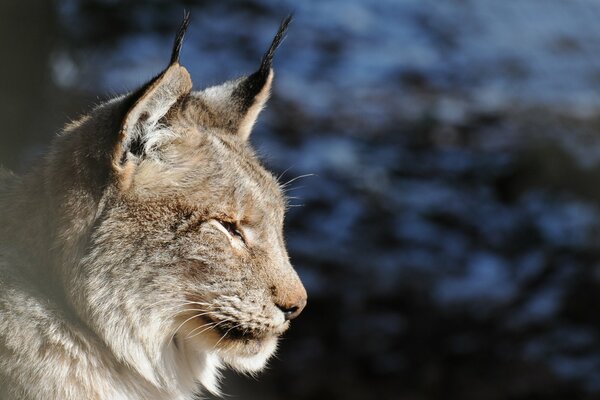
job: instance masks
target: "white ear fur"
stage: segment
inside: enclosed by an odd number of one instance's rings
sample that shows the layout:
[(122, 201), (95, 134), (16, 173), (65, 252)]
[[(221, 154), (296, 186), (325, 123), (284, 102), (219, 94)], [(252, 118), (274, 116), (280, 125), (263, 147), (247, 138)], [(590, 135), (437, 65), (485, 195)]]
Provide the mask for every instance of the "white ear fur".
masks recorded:
[(164, 131), (157, 129), (159, 120), (164, 117), (174, 104), (183, 96), (187, 95), (192, 90), (192, 82), (188, 71), (182, 66), (178, 64), (173, 64), (144, 88), (142, 93), (126, 114), (122, 124), (120, 138), (116, 151), (115, 158), (116, 163), (123, 164), (123, 155), (130, 151), (132, 144), (137, 141), (142, 143), (144, 150), (148, 150), (157, 145), (163, 138)]
[[(215, 126), (227, 129), (245, 140), (249, 137), (260, 112), (264, 107), (270, 95), (271, 87), (274, 74), (272, 69), (270, 69), (261, 87), (257, 88), (253, 87), (252, 90), (257, 90), (256, 94), (250, 92), (247, 88), (253, 76), (226, 82), (220, 85), (210, 87), (200, 92), (195, 92), (193, 95), (201, 100), (204, 105), (208, 108), (214, 117), (211, 122)], [(256, 79), (251, 83), (256, 83)]]

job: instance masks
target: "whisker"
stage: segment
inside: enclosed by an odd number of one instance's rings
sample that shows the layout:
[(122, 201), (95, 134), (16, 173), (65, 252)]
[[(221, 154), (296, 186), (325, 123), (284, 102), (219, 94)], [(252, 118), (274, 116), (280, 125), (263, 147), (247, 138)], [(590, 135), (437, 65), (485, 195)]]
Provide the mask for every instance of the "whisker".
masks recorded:
[(171, 336), (171, 341), (172, 341), (174, 337), (185, 323), (186, 323), (191, 320), (198, 317), (212, 313), (209, 311), (207, 312), (202, 313), (198, 314), (195, 314), (188, 318), (177, 327)]
[(146, 310), (148, 308), (156, 306), (156, 305), (168, 302), (171, 302), (176, 303), (171, 307), (167, 308), (167, 309), (171, 308), (182, 307), (189, 305), (194, 305), (209, 306), (207, 307), (213, 306), (209, 303), (199, 302), (194, 301), (182, 300), (176, 300), (164, 299), (148, 305), (142, 307), (142, 310)]
[[(232, 319), (227, 317), (222, 318), (224, 317), (219, 316), (219, 320), (220, 319), (222, 320), (218, 322), (220, 323), (223, 322), (234, 322), (236, 321)], [(192, 334), (195, 331), (201, 328), (202, 327), (197, 327), (188, 334), (188, 336)]]
[(213, 351), (218, 345), (226, 336), (231, 330), (241, 326), (243, 325), (240, 323), (236, 325), (235, 325), (227, 330), (222, 336), (216, 343), (213, 347)]
[(210, 329), (213, 329), (218, 326), (226, 322), (227, 322), (227, 320), (223, 320), (217, 323), (212, 323), (214, 324), (213, 326), (209, 326), (201, 331), (191, 336), (189, 334), (186, 338), (186, 339), (190, 339), (201, 334), (206, 331)]
[(168, 306), (159, 310), (162, 312), (172, 312), (173, 310), (178, 311), (174, 314), (177, 315), (183, 313), (181, 312), (192, 311), (206, 311), (206, 309), (202, 308), (203, 309), (195, 308), (186, 308), (186, 306), (191, 305), (193, 305), (192, 304), (185, 304), (177, 304)]
[[(204, 332), (209, 329), (213, 328), (219, 324), (219, 322), (211, 321), (213, 322), (206, 323), (195, 328), (185, 337), (186, 340), (190, 339)], [(203, 329), (201, 328), (206, 328), (199, 332), (196, 331)]]
[(283, 194), (284, 192), (287, 196), (287, 193), (289, 193), (293, 191), (302, 189), (306, 186), (303, 185), (300, 185), (300, 186), (291, 187), (287, 187), (283, 188)]
[(209, 306), (212, 304), (205, 302), (193, 301), (189, 301), (190, 304), (206, 305), (210, 305)]
[(281, 180), (288, 171), (294, 167), (293, 165), (291, 166), (286, 169), (276, 178), (277, 182), (280, 182)]
[[(217, 325), (217, 322), (212, 321), (201, 325), (193, 329), (185, 338), (186, 340), (191, 338), (195, 336), (193, 333), (203, 328), (208, 327), (213, 327)], [(199, 334), (205, 331), (203, 329), (203, 331), (199, 333)], [(206, 328), (209, 329), (211, 328)]]
[(283, 188), (281, 189), (285, 188), (295, 181), (304, 178), (313, 176), (317, 176), (314, 174), (304, 174), (291, 179), (280, 186)]
[(167, 302), (171, 303), (182, 302), (184, 303), (188, 300), (178, 299), (163, 299), (153, 303), (145, 305), (140, 309), (143, 309), (150, 308), (162, 303), (167, 303)]

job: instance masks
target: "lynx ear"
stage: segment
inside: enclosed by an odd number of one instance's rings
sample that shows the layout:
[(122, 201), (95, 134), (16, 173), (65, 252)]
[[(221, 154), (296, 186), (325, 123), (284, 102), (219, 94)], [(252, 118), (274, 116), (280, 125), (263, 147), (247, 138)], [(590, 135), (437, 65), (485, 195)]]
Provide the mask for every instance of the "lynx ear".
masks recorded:
[(175, 40), (169, 66), (161, 73), (137, 91), (126, 97), (124, 106), (126, 110), (122, 122), (114, 159), (118, 167), (122, 167), (126, 162), (129, 154), (140, 156), (161, 141), (164, 132), (157, 128), (159, 122), (168, 112), (177, 101), (191, 92), (192, 82), (188, 71), (179, 64), (179, 55), (186, 30), (189, 24), (189, 13), (185, 13), (183, 22)]
[(269, 97), (273, 78), (272, 62), (275, 52), (283, 40), (292, 16), (290, 15), (282, 21), (270, 47), (264, 55), (259, 69), (251, 75), (197, 92), (193, 94), (210, 112), (213, 118), (209, 119), (199, 117), (200, 122), (206, 125), (224, 128), (235, 133), (245, 140), (249, 137), (253, 126), (259, 114)]

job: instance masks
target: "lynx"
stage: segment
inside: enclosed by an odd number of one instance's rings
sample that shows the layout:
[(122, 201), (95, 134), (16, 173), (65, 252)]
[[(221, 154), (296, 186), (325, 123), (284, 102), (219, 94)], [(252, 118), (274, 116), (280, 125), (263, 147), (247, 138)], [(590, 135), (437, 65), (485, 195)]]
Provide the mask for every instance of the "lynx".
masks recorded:
[(191, 399), (203, 390), (218, 394), (219, 371), (226, 367), (250, 373), (260, 370), (275, 351), (278, 338), (306, 305), (307, 294), (288, 257), (282, 231), (286, 202), (280, 183), (262, 167), (248, 141), (254, 123), (268, 98), (273, 79), (272, 60), (292, 18), (284, 19), (256, 73), (195, 92), (188, 71), (179, 63), (179, 53), (190, 18), (187, 14), (176, 38), (169, 66), (137, 91), (105, 102), (66, 128), (52, 143), (47, 156), (24, 177), (0, 171), (0, 399), (110, 399)]

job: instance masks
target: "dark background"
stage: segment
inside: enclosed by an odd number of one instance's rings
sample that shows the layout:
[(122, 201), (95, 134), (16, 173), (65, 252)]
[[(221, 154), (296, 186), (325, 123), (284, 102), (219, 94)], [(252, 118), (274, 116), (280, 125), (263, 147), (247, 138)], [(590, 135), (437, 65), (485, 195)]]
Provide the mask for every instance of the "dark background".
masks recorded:
[(275, 61), (276, 79), (273, 96), (251, 138), (269, 167), (286, 178), (315, 174), (295, 181), (289, 193), (295, 205), (286, 221), (290, 255), (309, 291), (309, 305), (282, 342), (279, 355), (257, 379), (228, 375), (223, 387), (231, 399), (392, 399), (397, 400), (600, 399), (600, 27), (600, 3), (594, 0), (560, 1), (393, 0), (267, 1), (62, 1), (34, 0), (0, 2), (0, 163), (19, 172), (40, 155), (63, 124), (109, 96), (133, 89), (160, 71), (168, 61), (172, 39), (185, 9), (191, 10), (192, 22), (181, 59), (190, 71), (198, 89), (254, 70), (282, 18), (292, 10), (296, 18)]

